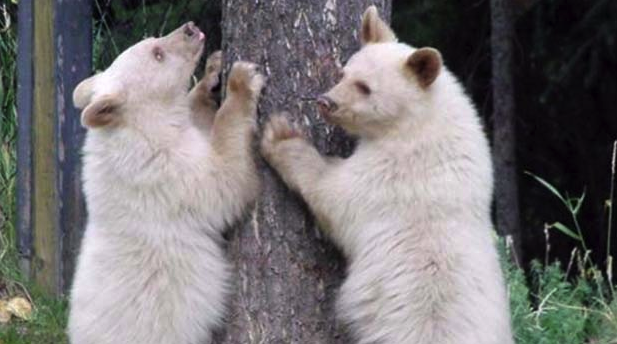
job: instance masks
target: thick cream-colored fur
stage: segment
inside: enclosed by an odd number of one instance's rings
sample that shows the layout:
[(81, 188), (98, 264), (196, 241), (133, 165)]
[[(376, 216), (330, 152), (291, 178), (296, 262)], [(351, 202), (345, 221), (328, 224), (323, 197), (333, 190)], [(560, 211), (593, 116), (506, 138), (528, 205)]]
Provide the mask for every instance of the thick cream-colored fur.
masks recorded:
[(332, 106), (324, 111), (326, 119), (359, 136), (358, 147), (351, 157), (344, 159), (322, 157), (283, 116), (274, 116), (266, 126), (262, 146), (262, 153), (287, 184), (304, 198), (331, 238), (344, 252), (349, 261), (348, 275), (338, 294), (338, 314), (350, 327), (359, 344), (512, 344), (508, 300), (493, 238), (490, 211), (493, 184), (492, 167), (487, 139), (475, 109), (454, 76), (442, 66), (439, 52), (430, 48), (419, 49), (397, 42), (387, 25), (380, 20), (372, 7), (365, 14), (362, 31), (364, 47), (351, 58), (345, 67), (343, 79), (324, 96)]
[[(69, 336), (72, 344), (210, 344), (211, 330), (222, 322), (232, 275), (222, 245), (222, 230), (237, 219), (257, 195), (259, 187), (250, 147), (257, 100), (264, 80), (253, 64), (242, 62), (234, 63), (230, 74), (227, 98), (217, 112), (215, 102), (208, 101), (213, 78), (220, 68), (220, 63), (188, 94), (189, 79), (202, 52), (203, 36), (195, 27), (186, 25), (165, 37), (146, 39), (122, 53), (107, 70), (83, 82), (74, 92), (75, 104), (86, 108), (82, 116), (93, 116), (85, 124), (90, 126), (83, 149), (83, 186), (87, 201), (88, 219), (70, 298)], [(102, 99), (112, 99), (112, 107), (96, 106)], [(98, 120), (101, 113), (111, 118), (111, 122)], [(213, 117), (197, 120), (200, 116)]]

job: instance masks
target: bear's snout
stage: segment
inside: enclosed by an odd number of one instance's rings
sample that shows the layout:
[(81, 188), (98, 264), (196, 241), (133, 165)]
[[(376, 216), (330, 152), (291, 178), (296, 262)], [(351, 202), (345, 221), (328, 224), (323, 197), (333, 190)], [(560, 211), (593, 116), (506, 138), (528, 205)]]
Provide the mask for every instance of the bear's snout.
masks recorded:
[(182, 31), (186, 37), (190, 38), (197, 37), (198, 37), (200, 41), (204, 40), (205, 38), (205, 34), (199, 30), (200, 29), (195, 26), (194, 22), (191, 21), (183, 25)]
[(326, 118), (331, 114), (336, 111), (338, 107), (336, 103), (329, 97), (326, 95), (322, 95), (318, 96), (317, 101), (318, 109), (321, 115)]

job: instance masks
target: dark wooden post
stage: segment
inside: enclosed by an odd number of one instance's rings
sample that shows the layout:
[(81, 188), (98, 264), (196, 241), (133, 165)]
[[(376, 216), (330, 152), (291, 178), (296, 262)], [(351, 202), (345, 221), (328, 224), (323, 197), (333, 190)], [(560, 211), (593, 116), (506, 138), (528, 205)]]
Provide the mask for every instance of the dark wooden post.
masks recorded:
[[(345, 262), (321, 234), (310, 214), (296, 197), (288, 191), (270, 169), (262, 161), (259, 168), (263, 178), (263, 190), (250, 220), (232, 232), (230, 253), (238, 270), (238, 288), (234, 294), (229, 323), (221, 339), (222, 343), (347, 343), (348, 340), (334, 320), (334, 300), (337, 288), (345, 272)], [(302, 96), (320, 94), (337, 82), (336, 71), (359, 46), (358, 31), (362, 14), (370, 3), (375, 3), (385, 17), (390, 18), (390, 0), (335, 1), (331, 0), (305, 1), (287, 0), (271, 1), (224, 0), (223, 4), (222, 27), (222, 43), (228, 69), (231, 61), (244, 59), (259, 63), (268, 80), (259, 108), (260, 124), (272, 111), (289, 110), (294, 119), (310, 132), (311, 138), (322, 152), (338, 154), (349, 153), (350, 143), (338, 130), (326, 125), (318, 116), (314, 104), (302, 100)]]
[(30, 270), (30, 259), (32, 255), (32, 237), (31, 228), (32, 204), (31, 200), (32, 186), (32, 173), (31, 169), (32, 161), (31, 155), (32, 151), (31, 137), (32, 123), (33, 66), (32, 61), (33, 45), (33, 19), (32, 0), (22, 0), (18, 6), (18, 57), (17, 70), (18, 74), (17, 97), (18, 122), (17, 153), (17, 222), (18, 250), (20, 254), (20, 261), (21, 269), (28, 275)]
[(59, 0), (22, 0), (19, 5), (18, 108), (18, 222), (19, 248), (22, 255), (22, 266), (43, 289), (54, 294), (59, 294), (68, 288), (73, 271), (75, 254), (85, 219), (85, 210), (80, 190), (80, 175), (79, 152), (84, 133), (80, 126), (79, 113), (72, 105), (72, 90), (80, 80), (91, 74), (92, 64), (91, 26), (92, 18), (92, 0), (63, 1)]
[(491, 45), (492, 59), (493, 131), (493, 157), (495, 172), (495, 211), (496, 229), (500, 235), (509, 237), (512, 241), (512, 256), (517, 264), (522, 264), (520, 221), (516, 156), (516, 117), (512, 69), (514, 29), (513, 24), (513, 3), (508, 0), (491, 0)]

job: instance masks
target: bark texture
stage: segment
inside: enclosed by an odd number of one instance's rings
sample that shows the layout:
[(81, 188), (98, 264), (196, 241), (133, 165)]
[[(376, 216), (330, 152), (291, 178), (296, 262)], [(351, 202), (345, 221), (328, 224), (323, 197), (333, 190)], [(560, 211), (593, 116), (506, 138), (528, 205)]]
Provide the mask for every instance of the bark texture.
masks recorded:
[[(345, 273), (345, 261), (320, 233), (315, 222), (300, 199), (290, 192), (261, 158), (257, 157), (263, 180), (262, 193), (248, 219), (230, 233), (230, 255), (236, 266), (239, 275), (228, 321), (217, 338), (217, 343), (349, 343), (345, 330), (335, 322), (334, 312), (335, 293)], [(341, 131), (325, 124), (318, 116), (314, 103), (305, 99), (324, 92), (337, 82), (337, 70), (359, 47), (358, 31), (362, 13), (371, 4), (375, 4), (386, 18), (390, 17), (391, 0), (366, 0), (352, 1), (330, 0), (307, 1), (287, 0), (223, 0), (222, 41), (227, 71), (232, 61), (243, 59), (258, 63), (268, 80), (259, 105), (259, 127), (272, 112), (286, 109), (295, 122), (301, 123), (322, 153), (342, 155), (349, 154), (353, 144)]]
[(495, 171), (495, 190), (496, 222), (497, 231), (504, 236), (509, 236), (512, 240), (512, 252), (516, 261), (521, 263), (520, 236), (520, 222), (518, 188), (516, 165), (516, 134), (513, 79), (512, 74), (513, 36), (514, 32), (513, 27), (512, 2), (507, 0), (491, 0), (491, 31), (492, 70), (493, 122), (493, 156)]

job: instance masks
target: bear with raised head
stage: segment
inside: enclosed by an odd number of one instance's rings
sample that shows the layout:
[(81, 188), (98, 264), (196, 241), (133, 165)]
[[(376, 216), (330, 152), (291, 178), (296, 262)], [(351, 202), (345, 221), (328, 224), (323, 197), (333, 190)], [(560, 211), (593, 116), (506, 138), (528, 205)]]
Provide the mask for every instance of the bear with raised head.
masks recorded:
[(69, 336), (72, 344), (190, 344), (209, 343), (213, 328), (221, 324), (232, 283), (232, 271), (224, 253), (222, 231), (240, 217), (260, 191), (251, 149), (257, 102), (264, 80), (251, 62), (237, 62), (232, 66), (227, 86), (227, 96), (219, 109), (211, 93), (217, 82), (220, 69), (220, 52), (208, 59), (205, 77), (189, 92), (189, 82), (204, 47), (204, 34), (190, 22), (164, 37), (145, 39), (123, 52), (107, 70), (81, 82), (73, 93), (75, 106), (82, 109), (82, 123), (88, 129), (83, 149), (83, 187), (87, 203), (88, 219), (70, 297)]
[(341, 248), (348, 260), (348, 275), (339, 292), (337, 303), (337, 313), (361, 344), (512, 344), (509, 304), (493, 236), (490, 210), (493, 184), (492, 166), (487, 139), (474, 106), (456, 79), (443, 65), (440, 53), (432, 48), (417, 48), (398, 42), (390, 27), (380, 19), (375, 7), (370, 7), (363, 16), (361, 27), (362, 49), (352, 56), (344, 68), (342, 80), (318, 100), (320, 111), (328, 122), (338, 125), (359, 138), (355, 152), (347, 159), (323, 157), (284, 116), (274, 115), (266, 125), (261, 145), (262, 154), (290, 188), (302, 196), (331, 239)]

